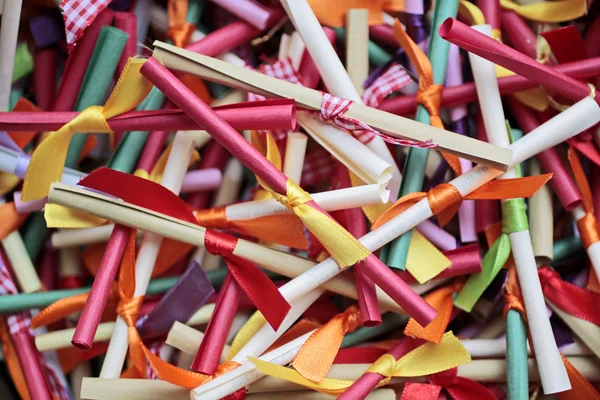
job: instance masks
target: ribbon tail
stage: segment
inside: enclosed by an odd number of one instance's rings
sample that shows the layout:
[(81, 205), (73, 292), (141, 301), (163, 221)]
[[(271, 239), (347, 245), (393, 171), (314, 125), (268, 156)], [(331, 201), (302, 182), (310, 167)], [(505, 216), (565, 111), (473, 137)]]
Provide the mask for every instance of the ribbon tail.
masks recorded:
[(577, 400), (581, 399), (598, 400), (600, 399), (600, 395), (590, 383), (568, 360), (564, 355), (561, 355), (562, 358), (567, 371), (568, 376), (573, 389), (563, 392), (557, 394), (559, 400)]
[(465, 199), (476, 200), (499, 200), (515, 198), (527, 198), (531, 197), (545, 184), (551, 179), (553, 174), (549, 173), (535, 176), (497, 180), (492, 180), (464, 197)]
[(291, 308), (290, 304), (285, 299), (273, 283), (262, 271), (252, 264), (247, 261), (235, 256), (226, 257), (226, 262), (233, 277), (242, 289), (265, 318), (268, 323), (272, 326), (274, 330), (278, 329), (281, 323)]
[(465, 311), (470, 312), (475, 304), (486, 289), (496, 276), (502, 267), (507, 261), (510, 255), (510, 242), (507, 234), (502, 234), (494, 243), (482, 260), (482, 271), (471, 276), (454, 301), (455, 306)]
[(438, 399), (442, 389), (442, 387), (437, 385), (407, 382), (404, 387), (401, 398), (403, 400), (436, 400)]
[(438, 313), (434, 320), (426, 327), (423, 327), (411, 317), (404, 331), (404, 334), (411, 337), (424, 339), (431, 342), (440, 343), (445, 332), (452, 313), (453, 305), (453, 299), (454, 287), (448, 286), (437, 290), (425, 297), (425, 301), (438, 311)]
[(40, 327), (45, 326), (63, 319), (75, 312), (80, 311), (84, 306), (87, 300), (89, 293), (83, 293), (72, 296), (61, 299), (53, 303), (44, 309), (34, 317), (31, 320), (31, 325), (34, 330)]

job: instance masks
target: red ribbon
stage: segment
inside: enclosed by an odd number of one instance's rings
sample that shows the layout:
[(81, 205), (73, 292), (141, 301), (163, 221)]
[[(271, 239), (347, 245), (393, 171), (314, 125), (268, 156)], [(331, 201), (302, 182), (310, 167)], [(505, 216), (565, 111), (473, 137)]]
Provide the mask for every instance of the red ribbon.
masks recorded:
[(410, 383), (406, 383), (400, 400), (437, 400), (442, 389), (446, 391), (454, 400), (496, 400), (496, 397), (486, 388), (477, 382), (457, 375), (457, 368), (454, 368), (428, 377), (429, 384)]
[(581, 319), (586, 320), (600, 326), (600, 309), (598, 306), (600, 303), (600, 294), (591, 291), (562, 280), (559, 274), (548, 267), (541, 267), (538, 271), (544, 295), (550, 302), (569, 314)]

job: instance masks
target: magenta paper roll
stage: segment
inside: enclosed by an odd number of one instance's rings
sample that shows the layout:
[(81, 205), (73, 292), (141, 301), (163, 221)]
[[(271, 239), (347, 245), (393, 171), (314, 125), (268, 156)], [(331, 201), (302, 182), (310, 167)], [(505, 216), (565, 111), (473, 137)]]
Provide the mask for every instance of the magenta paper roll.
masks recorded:
[(442, 251), (453, 250), (457, 248), (457, 243), (456, 238), (434, 223), (429, 220), (427, 220), (418, 225), (417, 225), (416, 229), (435, 246)]
[(273, 10), (270, 9), (252, 0), (211, 0), (211, 2), (216, 4), (241, 19), (247, 22), (258, 29), (265, 30), (273, 17)]
[(222, 182), (222, 172), (217, 168), (212, 168), (208, 169), (196, 170), (187, 173), (184, 177), (181, 194), (203, 191), (214, 190), (221, 186)]
[(21, 331), (11, 335), (17, 357), (23, 373), (31, 399), (40, 400), (53, 400), (47, 383), (46, 376), (39, 361), (37, 351), (33, 339), (28, 332)]

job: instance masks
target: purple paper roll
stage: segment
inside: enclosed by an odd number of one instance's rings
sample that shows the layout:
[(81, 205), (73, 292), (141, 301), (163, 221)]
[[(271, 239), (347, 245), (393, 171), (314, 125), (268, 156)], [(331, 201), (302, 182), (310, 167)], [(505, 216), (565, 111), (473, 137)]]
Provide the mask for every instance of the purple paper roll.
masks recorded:
[(208, 169), (204, 169), (192, 171), (187, 173), (184, 178), (181, 193), (192, 193), (196, 192), (214, 190), (220, 187), (222, 183), (222, 172), (217, 168), (210, 168)]
[(417, 225), (416, 229), (435, 246), (439, 249), (443, 251), (453, 250), (457, 248), (457, 243), (456, 238), (434, 223), (428, 220)]
[(210, 296), (214, 293), (214, 289), (200, 265), (194, 260), (187, 270), (183, 273), (178, 281), (162, 298), (145, 319), (139, 321), (137, 325), (140, 335), (144, 338), (152, 338), (160, 336), (168, 332), (175, 321), (186, 323), (195, 312), (206, 303)]

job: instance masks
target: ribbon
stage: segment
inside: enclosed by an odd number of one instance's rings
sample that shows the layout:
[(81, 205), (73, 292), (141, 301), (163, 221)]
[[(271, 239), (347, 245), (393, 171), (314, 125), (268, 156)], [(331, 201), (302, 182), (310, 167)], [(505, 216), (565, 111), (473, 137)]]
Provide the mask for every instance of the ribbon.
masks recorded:
[(368, 19), (369, 25), (380, 25), (384, 24), (383, 15), (382, 13), (384, 10), (390, 12), (401, 12), (405, 11), (405, 0), (334, 0), (328, 1), (312, 0), (308, 0), (308, 2), (319, 21), (322, 25), (344, 28), (346, 24), (346, 14), (349, 9), (368, 9)]
[(467, 195), (462, 196), (456, 187), (448, 183), (443, 183), (431, 189), (427, 193), (421, 192), (411, 193), (400, 198), (383, 214), (376, 220), (371, 229), (375, 229), (394, 218), (419, 201), (426, 197), (433, 214), (437, 216), (439, 222), (442, 227), (446, 225), (456, 213), (460, 207), (462, 200), (497, 200), (517, 198), (528, 198), (532, 196), (551, 178), (553, 174), (543, 174), (538, 176), (490, 181)]
[(554, 23), (570, 21), (579, 18), (587, 13), (587, 4), (585, 0), (562, 0), (547, 2), (543, 2), (520, 5), (509, 0), (500, 0), (500, 4), (502, 8), (510, 10), (531, 21)]
[(431, 323), (424, 328), (414, 319), (410, 318), (404, 331), (405, 335), (410, 337), (423, 339), (431, 342), (440, 343), (445, 332), (451, 316), (453, 308), (453, 297), (454, 293), (460, 290), (465, 282), (458, 280), (449, 285), (438, 289), (425, 296), (425, 301), (433, 307), (437, 311), (437, 315)]
[(484, 400), (496, 400), (496, 398), (487, 388), (475, 381), (467, 378), (457, 376), (457, 367), (449, 370), (429, 376), (427, 379), (430, 384), (406, 383), (402, 395), (402, 400), (437, 400), (441, 391), (444, 390), (455, 400), (469, 400), (473, 399)]
[(600, 399), (600, 395), (590, 383), (568, 360), (564, 355), (560, 355), (566, 368), (569, 379), (571, 383), (572, 389), (564, 392), (557, 393), (558, 399), (561, 400), (578, 400), (583, 399), (596, 400)]
[(578, 188), (582, 196), (583, 201), (582, 205), (585, 211), (585, 215), (581, 219), (577, 220), (577, 225), (583, 245), (586, 249), (596, 242), (600, 241), (600, 231), (594, 215), (594, 208), (592, 194), (589, 184), (584, 171), (577, 154), (572, 147), (569, 147), (568, 154), (568, 159)]
[(345, 311), (335, 316), (328, 322), (316, 330), (303, 345), (298, 354), (293, 361), (292, 365), (300, 375), (312, 381), (318, 382), (322, 382), (325, 378), (332, 364), (346, 334), (354, 331), (361, 323), (359, 307), (355, 305), (350, 307)]
[[(404, 30), (399, 22), (396, 18), (393, 29), (396, 39), (404, 50), (417, 71), (419, 76), (419, 89), (416, 98), (416, 102), (421, 105), (428, 111), (430, 118), (430, 124), (437, 128), (444, 129), (443, 123), (440, 117), (441, 102), (441, 98), (444, 86), (441, 84), (435, 84), (432, 67), (430, 62), (427, 57), (414, 41), (408, 35)], [(462, 168), (458, 157), (443, 151), (440, 153), (457, 176), (462, 174)]]
[[(33, 329), (48, 325), (63, 319), (76, 312), (82, 310), (89, 296), (89, 292), (87, 292), (59, 299), (42, 310), (31, 319), (31, 325)], [(109, 301), (113, 301), (117, 300), (118, 296), (116, 285), (115, 285), (109, 295)]]
[(19, 361), (18, 357), (10, 336), (8, 324), (5, 317), (0, 317), (0, 340), (2, 343), (2, 348), (4, 356), (10, 375), (20, 397), (24, 400), (29, 400), (31, 399), (25, 379)]
[(544, 295), (550, 302), (569, 314), (581, 319), (588, 321), (600, 326), (600, 310), (597, 305), (600, 304), (600, 294), (591, 291), (562, 280), (559, 274), (548, 267), (541, 267), (538, 271)]
[(392, 65), (371, 84), (365, 91), (362, 97), (363, 103), (369, 107), (377, 108), (382, 101), (390, 94), (401, 89), (413, 81), (412, 79), (403, 66), (397, 63), (392, 63)]
[(0, 205), (0, 219), (2, 222), (0, 229), (0, 240), (4, 240), (5, 238), (20, 227), (24, 222), (28, 216), (28, 214), (19, 214), (16, 209), (14, 202), (11, 202)]
[(507, 279), (504, 286), (504, 307), (503, 312), (505, 317), (511, 309), (519, 312), (524, 321), (527, 322), (527, 316), (525, 310), (517, 273), (514, 263), (511, 263), (508, 269)]
[(104, 107), (98, 106), (91, 106), (84, 110), (74, 119), (52, 134), (37, 147), (32, 156), (24, 181), (22, 197), (23, 201), (37, 200), (46, 197), (53, 181), (60, 181), (69, 143), (73, 135), (79, 132), (92, 132), (107, 133), (112, 136), (112, 131), (105, 120), (131, 110), (137, 106), (148, 94), (152, 86), (140, 73), (140, 69), (146, 60), (130, 58), (127, 63), (114, 89)]
[[(414, 377), (425, 376), (457, 367), (471, 361), (469, 354), (452, 332), (447, 332), (438, 345), (430, 342), (422, 345), (402, 357), (396, 361), (393, 356), (388, 354), (381, 356), (366, 372), (379, 374), (385, 378), (379, 386), (387, 385), (392, 377)], [(250, 361), (255, 364), (258, 370), (263, 374), (272, 376), (336, 397), (348, 389), (355, 381), (345, 380), (325, 378), (322, 382), (314, 382), (305, 378), (293, 369), (276, 365), (249, 356)]]

